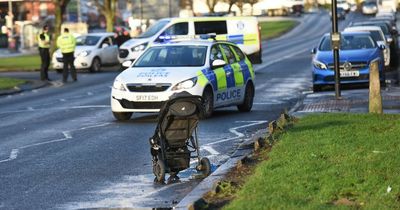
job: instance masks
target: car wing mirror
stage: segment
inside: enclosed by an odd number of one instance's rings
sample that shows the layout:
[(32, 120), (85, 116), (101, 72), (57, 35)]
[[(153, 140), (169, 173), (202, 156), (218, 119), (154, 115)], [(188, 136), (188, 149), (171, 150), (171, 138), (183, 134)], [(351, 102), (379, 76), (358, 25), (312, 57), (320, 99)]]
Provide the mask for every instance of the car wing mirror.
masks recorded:
[(101, 46), (101, 48), (105, 48), (109, 46), (109, 44), (105, 43), (104, 42)]
[(314, 49), (311, 49), (311, 54), (316, 54), (317, 51), (316, 48), (312, 48)]
[(386, 49), (386, 46), (384, 44), (380, 44), (379, 47), (379, 49), (384, 50)]
[(212, 69), (214, 69), (218, 68), (223, 67), (227, 64), (224, 60), (218, 59), (217, 59), (213, 61), (211, 65)]
[(124, 61), (122, 64), (123, 67), (128, 68), (132, 65), (133, 62), (129, 60), (128, 61)]

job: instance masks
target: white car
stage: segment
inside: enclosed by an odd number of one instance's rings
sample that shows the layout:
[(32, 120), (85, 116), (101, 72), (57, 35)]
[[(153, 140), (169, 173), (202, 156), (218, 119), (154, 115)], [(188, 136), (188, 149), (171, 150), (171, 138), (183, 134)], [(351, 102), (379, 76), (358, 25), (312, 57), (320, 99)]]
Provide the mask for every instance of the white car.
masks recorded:
[(382, 30), (379, 26), (355, 26), (346, 28), (345, 29), (344, 31), (363, 31), (370, 32), (370, 33), (372, 37), (377, 43), (379, 45), (384, 45), (385, 47), (385, 49), (383, 51), (384, 59), (384, 63), (385, 67), (389, 67), (391, 58), (390, 48), (390, 44), (387, 42), (384, 34)]
[[(88, 69), (92, 72), (96, 72), (100, 71), (103, 65), (114, 65), (119, 63), (118, 58), (118, 47), (115, 42), (114, 37), (115, 33), (90, 33), (90, 34), (79, 36), (77, 38), (77, 44), (74, 53), (75, 58), (74, 65), (76, 69)], [(53, 54), (52, 58), (52, 62), (53, 68), (60, 72), (63, 68), (63, 64), (62, 53), (58, 48)]]
[[(244, 53), (234, 44), (229, 42), (200, 40), (192, 40), (190, 41), (174, 41), (163, 44), (161, 43), (150, 46), (129, 68), (118, 75), (115, 79), (111, 93), (111, 107), (114, 117), (118, 120), (129, 120), (133, 112), (159, 112), (163, 104), (175, 93), (185, 91), (193, 95), (202, 96), (204, 101), (204, 112), (202, 117), (206, 118), (211, 116), (215, 108), (230, 106), (237, 106), (239, 111), (246, 112), (250, 111), (252, 107), (255, 89), (255, 74), (251, 63)], [(130, 65), (131, 61), (126, 61), (124, 65)]]
[(351, 11), (350, 10), (350, 4), (345, 0), (337, 0), (337, 7), (341, 7), (342, 8), (347, 12)]

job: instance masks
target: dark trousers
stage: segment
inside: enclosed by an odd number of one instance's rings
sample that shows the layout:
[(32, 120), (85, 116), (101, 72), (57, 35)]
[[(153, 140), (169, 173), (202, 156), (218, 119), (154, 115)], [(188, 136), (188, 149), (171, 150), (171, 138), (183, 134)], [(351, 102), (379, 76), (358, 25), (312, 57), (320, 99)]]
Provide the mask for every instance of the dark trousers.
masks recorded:
[(50, 63), (50, 57), (49, 48), (39, 48), (39, 51), (41, 59), (41, 67), (40, 76), (41, 80), (47, 80), (49, 79), (48, 75), (48, 71)]
[(72, 53), (63, 53), (63, 82), (66, 82), (68, 78), (69, 71), (71, 71), (71, 76), (74, 81), (78, 80), (77, 79), (77, 75), (76, 70), (74, 66), (74, 52), (70, 52)]

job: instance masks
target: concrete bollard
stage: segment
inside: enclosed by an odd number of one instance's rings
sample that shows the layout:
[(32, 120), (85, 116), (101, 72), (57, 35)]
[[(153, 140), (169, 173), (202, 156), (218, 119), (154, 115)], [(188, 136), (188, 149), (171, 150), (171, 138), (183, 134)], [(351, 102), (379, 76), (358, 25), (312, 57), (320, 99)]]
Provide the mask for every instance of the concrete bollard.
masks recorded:
[(381, 90), (380, 83), (379, 73), (378, 62), (380, 61), (374, 60), (370, 65), (369, 86), (369, 113), (383, 114)]

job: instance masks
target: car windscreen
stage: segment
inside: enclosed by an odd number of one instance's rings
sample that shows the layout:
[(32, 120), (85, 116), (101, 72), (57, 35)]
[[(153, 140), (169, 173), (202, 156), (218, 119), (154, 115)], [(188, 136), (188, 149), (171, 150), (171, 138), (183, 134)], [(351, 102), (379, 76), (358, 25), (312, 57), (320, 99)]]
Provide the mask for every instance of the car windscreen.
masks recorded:
[(137, 38), (148, 38), (153, 36), (168, 24), (171, 21), (165, 20), (161, 20), (159, 21), (158, 21), (147, 29), (146, 31), (136, 37)]
[[(367, 34), (347, 34), (341, 36), (341, 41), (340, 50), (354, 50), (367, 49), (371, 49), (376, 47), (375, 43), (371, 36)], [(330, 36), (325, 36), (321, 42), (319, 48), (320, 51), (331, 51), (332, 49)]]
[(155, 47), (152, 47), (145, 51), (139, 58), (135, 63), (134, 67), (175, 67), (198, 66), (203, 66), (206, 60), (207, 48), (206, 46), (159, 46)]
[(78, 37), (77, 37), (76, 41), (76, 45), (79, 46), (87, 45), (88, 46), (93, 46), (97, 44), (101, 38), (101, 36), (80, 36)]

